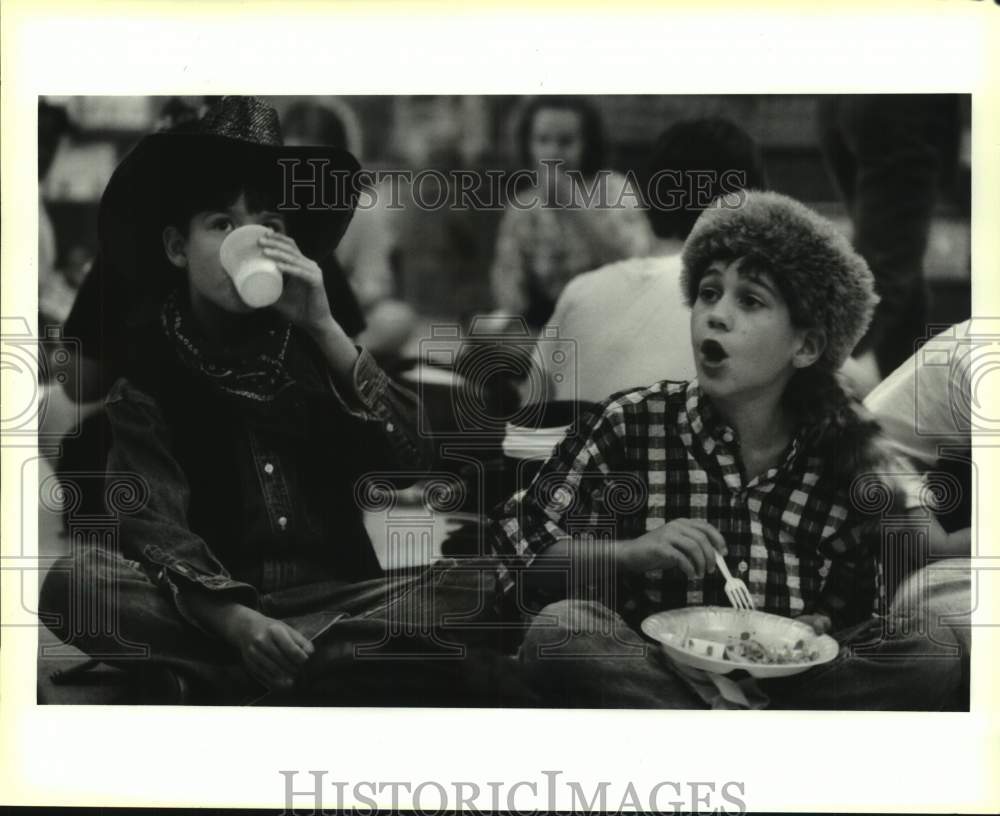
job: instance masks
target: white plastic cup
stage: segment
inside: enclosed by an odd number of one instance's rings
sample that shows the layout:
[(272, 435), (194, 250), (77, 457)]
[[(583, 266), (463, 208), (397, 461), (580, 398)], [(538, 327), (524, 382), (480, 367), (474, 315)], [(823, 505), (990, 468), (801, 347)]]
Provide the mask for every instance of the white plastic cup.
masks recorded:
[(270, 306), (280, 298), (283, 288), (283, 279), (275, 261), (263, 255), (263, 251), (258, 242), (262, 236), (271, 233), (270, 229), (262, 225), (248, 225), (232, 230), (220, 246), (220, 259), (223, 267), (232, 280), (239, 296), (251, 308), (261, 308)]

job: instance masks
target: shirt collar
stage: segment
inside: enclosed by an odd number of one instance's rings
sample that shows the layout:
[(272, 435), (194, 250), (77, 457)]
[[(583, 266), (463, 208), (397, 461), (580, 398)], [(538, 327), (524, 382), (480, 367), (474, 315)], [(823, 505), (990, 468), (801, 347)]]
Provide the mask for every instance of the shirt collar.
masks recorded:
[[(738, 449), (737, 435), (734, 429), (725, 422), (701, 388), (696, 378), (688, 383), (686, 391), (686, 408), (688, 423), (694, 438), (698, 440), (706, 453), (712, 456), (718, 455), (720, 445), (734, 450)], [(777, 472), (792, 467), (804, 446), (805, 429), (800, 427), (792, 439), (780, 465), (765, 475), (770, 476)]]
[(735, 433), (732, 428), (725, 424), (699, 385), (697, 379), (693, 379), (688, 385), (686, 391), (686, 407), (689, 424), (694, 435), (700, 438), (706, 438), (721, 439), (727, 430), (735, 440)]

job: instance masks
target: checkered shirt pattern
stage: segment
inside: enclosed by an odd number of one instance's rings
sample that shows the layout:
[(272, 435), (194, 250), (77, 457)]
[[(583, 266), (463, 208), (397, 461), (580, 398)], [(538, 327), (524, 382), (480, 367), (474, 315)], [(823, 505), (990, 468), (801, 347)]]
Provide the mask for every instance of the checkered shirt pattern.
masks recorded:
[[(493, 513), (492, 538), (500, 563), (498, 574), (501, 590), (507, 594), (517, 585), (517, 575), (558, 539), (570, 538), (577, 547), (592, 534), (627, 541), (677, 518), (703, 519), (716, 527), (727, 540), (729, 570), (747, 583), (757, 609), (789, 617), (810, 612), (828, 614), (836, 626), (849, 625), (875, 612), (881, 593), (880, 572), (870, 538), (862, 532), (874, 520), (850, 501), (850, 489), (825, 472), (822, 459), (806, 450), (802, 432), (791, 443), (782, 464), (747, 482), (743, 476), (734, 430), (723, 424), (695, 380), (689, 383), (666, 382), (613, 395), (583, 421), (580, 432), (561, 441), (529, 486), (514, 495)], [(631, 616), (690, 605), (728, 605), (719, 572), (689, 580), (677, 570), (655, 570), (626, 588), (625, 611)]]

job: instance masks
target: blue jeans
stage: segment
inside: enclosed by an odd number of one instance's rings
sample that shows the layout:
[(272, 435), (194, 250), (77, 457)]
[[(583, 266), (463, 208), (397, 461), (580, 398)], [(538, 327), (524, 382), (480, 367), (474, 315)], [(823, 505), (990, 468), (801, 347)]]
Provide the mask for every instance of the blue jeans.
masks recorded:
[[(792, 677), (756, 681), (755, 695), (769, 700), (769, 708), (807, 710), (961, 710), (968, 706), (970, 579), (968, 570), (955, 561), (929, 566), (910, 577), (897, 591), (889, 615), (836, 634), (842, 650), (832, 662)], [(709, 707), (709, 701), (675, 668), (659, 647), (640, 636), (620, 616), (600, 603), (566, 599), (543, 608), (528, 632), (519, 654), (529, 681), (547, 706), (687, 709)]]
[(181, 617), (170, 595), (169, 585), (142, 565), (102, 548), (91, 548), (57, 562), (42, 584), (40, 603), (41, 618), (61, 640), (106, 663), (131, 671), (155, 664), (169, 666), (195, 681), (202, 702), (227, 703), (366, 705), (453, 705), (476, 706), (533, 705), (535, 698), (521, 680), (517, 662), (501, 653), (500, 640), (504, 633), (492, 608), (493, 563), (446, 560), (416, 574), (385, 577), (354, 583), (327, 581), (284, 589), (261, 596), (260, 612), (290, 624), (312, 640), (316, 649), (291, 692), (269, 692), (243, 670), (236, 652)]

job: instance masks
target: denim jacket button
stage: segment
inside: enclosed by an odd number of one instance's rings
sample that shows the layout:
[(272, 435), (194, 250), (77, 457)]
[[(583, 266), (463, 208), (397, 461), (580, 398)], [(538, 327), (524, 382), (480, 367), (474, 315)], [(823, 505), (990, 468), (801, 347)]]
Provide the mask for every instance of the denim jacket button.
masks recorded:
[(280, 516), (277, 521), (279, 526), (283, 531), (287, 526), (288, 520), (286, 516)]
[(394, 432), (395, 428), (394, 424), (391, 422), (387, 422), (386, 425), (386, 430), (390, 432)]
[(266, 474), (271, 475), (274, 471), (274, 467), (272, 463), (266, 463), (263, 469)]

